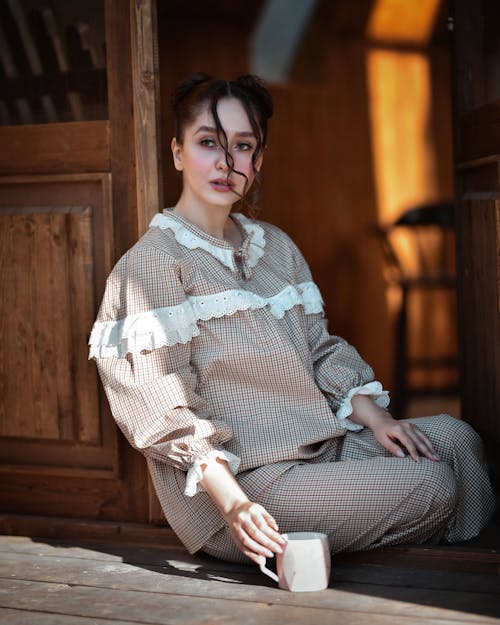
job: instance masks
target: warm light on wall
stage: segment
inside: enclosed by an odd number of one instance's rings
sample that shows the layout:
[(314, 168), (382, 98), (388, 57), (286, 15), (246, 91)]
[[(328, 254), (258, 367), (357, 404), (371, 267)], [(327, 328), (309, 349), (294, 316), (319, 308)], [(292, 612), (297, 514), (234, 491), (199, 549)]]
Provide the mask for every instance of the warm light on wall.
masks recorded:
[[(369, 53), (367, 58), (372, 136), (372, 145), (379, 220), (382, 224), (392, 222), (406, 209), (417, 204), (436, 199), (438, 192), (435, 170), (435, 158), (428, 127), (431, 103), (431, 87), (428, 61), (424, 54), (375, 50)], [(410, 240), (404, 236), (393, 242), (404, 263), (411, 268), (415, 264), (414, 251), (410, 246)], [(388, 289), (387, 300), (390, 311), (394, 314), (399, 306), (399, 294), (392, 289)]]
[(434, 149), (429, 127), (431, 108), (431, 83), (428, 59), (422, 54), (376, 50), (370, 52), (367, 59), (373, 151), (379, 216), (381, 222), (391, 221), (399, 216), (403, 210), (418, 203), (435, 200), (438, 194)]
[(369, 38), (380, 42), (401, 43), (408, 45), (426, 45), (432, 33), (441, 0), (376, 0), (368, 23), (367, 34)]
[[(366, 33), (372, 44), (366, 56), (373, 161), (379, 223), (388, 224), (396, 220), (404, 211), (417, 205), (439, 201), (441, 195), (432, 125), (433, 113), (432, 83), (429, 57), (426, 47), (432, 34), (439, 7), (439, 0), (376, 0)], [(454, 326), (454, 301), (452, 293), (436, 291), (431, 293), (414, 292), (408, 303), (410, 318), (408, 333), (410, 352), (419, 355), (427, 355), (453, 353), (455, 337)], [(400, 232), (392, 241), (399, 259), (409, 275), (419, 274), (419, 259), (414, 239), (405, 232)], [(395, 320), (400, 307), (402, 290), (390, 285), (386, 290), (389, 315)], [(426, 255), (431, 259), (439, 257), (440, 237), (426, 233), (424, 247)], [(427, 370), (418, 373), (429, 385), (439, 384), (439, 375), (447, 376), (446, 372)]]

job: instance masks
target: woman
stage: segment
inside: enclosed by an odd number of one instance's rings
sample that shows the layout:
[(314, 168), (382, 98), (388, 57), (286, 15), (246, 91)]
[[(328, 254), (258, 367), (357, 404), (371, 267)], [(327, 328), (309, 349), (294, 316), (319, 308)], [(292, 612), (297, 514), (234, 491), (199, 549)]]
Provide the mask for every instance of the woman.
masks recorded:
[(131, 444), (145, 455), (157, 493), (169, 523), (191, 553), (201, 550), (225, 560), (259, 561), (283, 550), (282, 532), (307, 530), (328, 533), (332, 551), (368, 549), (396, 543), (467, 539), (479, 533), (493, 511), (493, 498), (478, 436), (467, 424), (446, 415), (396, 422), (387, 411), (388, 394), (374, 378), (372, 370), (346, 341), (327, 333), (321, 296), (296, 245), (279, 228), (231, 212), (234, 204), (245, 197), (261, 168), (272, 106), (271, 96), (257, 78), (247, 76), (228, 82), (197, 74), (182, 82), (175, 95), (176, 132), (171, 144), (174, 165), (183, 177), (183, 190), (175, 207), (157, 215), (140, 241), (120, 260), (110, 276), (90, 343), (115, 419)]

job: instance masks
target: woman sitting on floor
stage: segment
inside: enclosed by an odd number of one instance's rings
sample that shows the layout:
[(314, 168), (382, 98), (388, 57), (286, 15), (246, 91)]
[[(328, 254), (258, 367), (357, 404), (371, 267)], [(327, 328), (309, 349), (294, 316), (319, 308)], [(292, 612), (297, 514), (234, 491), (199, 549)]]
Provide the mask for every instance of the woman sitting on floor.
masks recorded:
[(154, 217), (148, 232), (120, 260), (110, 276), (90, 343), (115, 419), (132, 445), (144, 454), (166, 518), (190, 552), (202, 551), (230, 561), (259, 560), (280, 552), (285, 541), (280, 532), (316, 531), (328, 534), (332, 552), (365, 549), (408, 542), (461, 541), (477, 535), (492, 514), (494, 501), (479, 437), (468, 424), (446, 415), (397, 421), (387, 412), (388, 395), (356, 350), (343, 339), (328, 334), (320, 293), (298, 248), (287, 235), (275, 226), (232, 212), (233, 205), (245, 197), (260, 171), (273, 107), (271, 96), (258, 79), (248, 76), (225, 82), (199, 73), (182, 82), (175, 95), (176, 130), (172, 145), (174, 167), (183, 174), (183, 189), (177, 204)]

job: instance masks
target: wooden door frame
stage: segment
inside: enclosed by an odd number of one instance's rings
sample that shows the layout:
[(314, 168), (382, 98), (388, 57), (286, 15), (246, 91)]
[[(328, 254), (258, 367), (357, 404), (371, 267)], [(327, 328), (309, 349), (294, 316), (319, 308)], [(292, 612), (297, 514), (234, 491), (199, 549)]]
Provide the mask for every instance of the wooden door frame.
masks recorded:
[[(481, 26), (485, 17), (485, 1), (477, 2), (471, 0), (452, 0), (450, 4), (453, 28), (453, 83), (457, 252), (457, 289), (459, 316), (459, 332), (462, 417), (473, 425), (483, 438), (494, 483), (500, 487), (500, 351), (499, 346), (500, 328), (498, 308), (500, 293), (498, 278), (500, 257), (500, 100), (485, 89), (485, 78), (488, 72), (485, 48), (484, 31)], [(500, 69), (497, 58), (494, 69)]]
[(115, 255), (118, 259), (146, 230), (154, 214), (160, 211), (163, 206), (160, 130), (159, 71), (157, 32), (156, 0), (129, 0), (128, 4), (120, 0), (105, 0), (105, 17), (108, 81), (108, 100), (110, 143), (110, 168), (112, 176), (115, 234), (116, 232)]
[[(116, 234), (115, 253), (117, 259), (146, 231), (153, 216), (163, 209), (163, 193), (161, 139), (160, 84), (156, 0), (129, 0), (127, 11), (123, 0), (105, 0), (108, 82), (108, 100), (110, 124), (110, 162), (113, 184), (114, 225)], [(159, 523), (166, 522), (148, 474), (148, 517), (150, 522)], [(129, 49), (128, 63), (123, 51)]]
[[(112, 264), (130, 247), (147, 228), (152, 216), (162, 208), (159, 88), (156, 18), (156, 0), (105, 0), (105, 19), (109, 120), (89, 122), (8, 127), (0, 128), (0, 136), (8, 140), (0, 142), (0, 167), (3, 173), (11, 176), (91, 173), (110, 177), (114, 231), (114, 243), (111, 253)], [(63, 536), (120, 534), (130, 532), (141, 536), (159, 531), (147, 525), (100, 521), (79, 521), (75, 518), (29, 517), (17, 514), (2, 514), (0, 518), (0, 532)], [(124, 473), (126, 480), (132, 481), (132, 489), (149, 511), (148, 520), (162, 521), (162, 514), (147, 475), (145, 460), (120, 436), (120, 447), (126, 451)], [(21, 155), (27, 144), (38, 154), (28, 171)], [(78, 138), (73, 150), (71, 140), (75, 132)], [(77, 147), (82, 143), (86, 146), (83, 151)], [(47, 153), (48, 144), (52, 150)]]
[(137, 226), (139, 236), (146, 231), (154, 214), (162, 210), (163, 205), (161, 143), (160, 125), (161, 127), (158, 40), (156, 0), (130, 0), (132, 75), (134, 115), (134, 129), (136, 160), (137, 192)]

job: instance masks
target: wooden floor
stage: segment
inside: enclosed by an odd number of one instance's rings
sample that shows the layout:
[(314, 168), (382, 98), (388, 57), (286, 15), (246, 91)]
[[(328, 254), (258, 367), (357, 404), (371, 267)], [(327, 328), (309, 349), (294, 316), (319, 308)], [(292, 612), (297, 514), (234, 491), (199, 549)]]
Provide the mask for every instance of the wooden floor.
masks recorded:
[[(184, 625), (196, 624), (321, 625), (325, 624), (396, 625), (469, 623), (500, 624), (500, 549), (477, 547), (403, 547), (375, 552), (334, 557), (330, 587), (326, 591), (311, 593), (292, 593), (280, 590), (252, 566), (231, 565), (206, 557), (192, 557), (176, 545), (169, 548), (122, 544), (93, 544), (80, 541), (32, 539), (19, 536), (0, 536), (0, 624), (5, 625), (127, 625), (133, 624)], [(497, 525), (493, 541), (499, 541)]]

